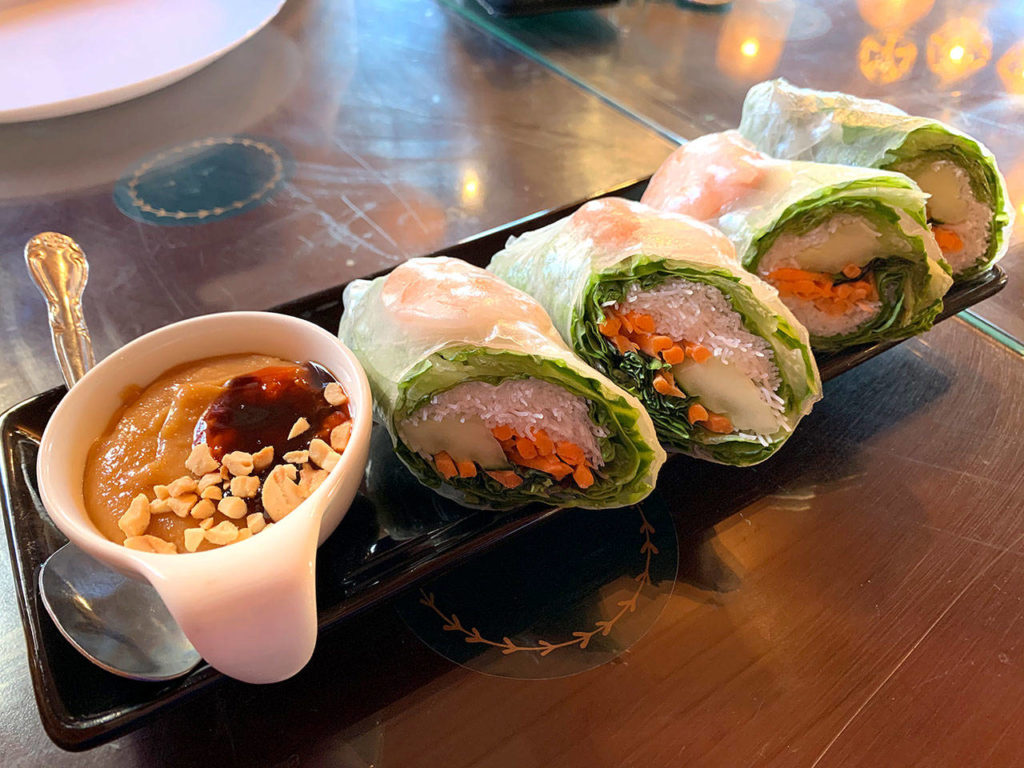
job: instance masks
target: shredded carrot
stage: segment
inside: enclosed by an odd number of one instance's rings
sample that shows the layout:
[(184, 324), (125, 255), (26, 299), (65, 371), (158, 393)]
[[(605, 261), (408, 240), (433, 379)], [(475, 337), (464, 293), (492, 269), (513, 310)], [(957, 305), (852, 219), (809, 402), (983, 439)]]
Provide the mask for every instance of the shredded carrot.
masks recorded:
[(707, 409), (703, 406), (697, 403), (694, 403), (689, 406), (687, 414), (688, 419), (692, 424), (698, 422), (706, 420), (709, 416)]
[(515, 441), (516, 450), (526, 459), (532, 459), (537, 457), (538, 451), (536, 446), (533, 441), (525, 437), (517, 437)]
[(729, 418), (721, 414), (709, 413), (708, 418), (699, 422), (711, 432), (727, 434), (733, 431), (733, 426)]
[(647, 333), (653, 333), (655, 329), (655, 324), (653, 319), (650, 315), (634, 313), (630, 313), (628, 316), (632, 324), (636, 330)]
[(471, 478), (476, 476), (477, 470), (475, 463), (472, 461), (464, 460), (454, 462), (460, 478)]
[(616, 347), (621, 355), (625, 355), (627, 352), (634, 351), (638, 348), (636, 344), (630, 341), (624, 335), (617, 335), (612, 338), (612, 342)]
[(542, 456), (547, 456), (555, 453), (555, 446), (553, 442), (543, 429), (540, 429), (535, 432), (534, 441), (538, 454)]
[(605, 336), (611, 338), (617, 334), (621, 326), (621, 321), (613, 314), (609, 313), (604, 321), (599, 326), (600, 333)]
[(516, 464), (541, 471), (551, 475), (559, 481), (563, 479), (572, 472), (572, 468), (557, 457), (553, 455), (544, 457), (536, 456), (532, 458), (528, 458), (523, 456), (517, 452), (513, 452), (509, 457), (512, 462)]
[(450, 480), (459, 473), (452, 458), (446, 451), (442, 451), (434, 456), (435, 464), (438, 471), (443, 475), (446, 480)]
[(556, 444), (556, 451), (559, 457), (570, 465), (576, 466), (582, 464), (585, 459), (582, 449), (577, 445), (571, 442), (561, 441)]
[(845, 266), (842, 270), (842, 274), (848, 278), (853, 279), (861, 276), (862, 268), (852, 263)]
[(585, 489), (591, 486), (594, 481), (593, 475), (589, 468), (585, 465), (581, 464), (573, 471), (573, 478), (576, 483), (581, 489)]
[(938, 245), (944, 253), (951, 252), (956, 252), (962, 249), (964, 245), (961, 237), (954, 230), (941, 226), (933, 226), (932, 231)]
[(655, 389), (659, 394), (683, 398), (686, 396), (676, 385), (674, 380), (668, 372), (663, 369), (656, 374), (652, 383)]
[(510, 426), (504, 425), (499, 425), (491, 430), (496, 439), (500, 441), (508, 440), (512, 438), (514, 434), (513, 430)]
[(496, 471), (486, 471), (487, 474), (507, 488), (514, 489), (523, 483), (523, 478), (513, 471), (509, 470), (498, 470)]
[(685, 353), (682, 347), (678, 345), (674, 345), (662, 352), (662, 359), (671, 365), (682, 363), (685, 358)]
[(685, 351), (695, 362), (700, 363), (706, 362), (712, 355), (711, 351), (702, 345), (689, 342), (684, 342)]
[[(813, 302), (816, 308), (835, 317), (849, 311), (860, 302), (877, 300), (878, 297), (873, 275), (869, 273), (857, 280), (850, 282), (835, 284), (831, 275), (790, 268), (779, 268), (768, 274), (768, 279), (777, 289), (782, 296), (792, 296)], [(860, 269), (851, 264), (844, 268), (843, 274), (850, 278), (861, 273)]]

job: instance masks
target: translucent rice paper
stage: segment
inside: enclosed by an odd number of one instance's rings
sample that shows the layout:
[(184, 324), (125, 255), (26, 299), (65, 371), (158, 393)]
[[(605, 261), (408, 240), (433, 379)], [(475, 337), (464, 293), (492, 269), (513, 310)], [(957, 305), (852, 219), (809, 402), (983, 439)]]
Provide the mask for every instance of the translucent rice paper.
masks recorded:
[(968, 174), (974, 195), (993, 210), (988, 253), (971, 268), (959, 274), (958, 279), (982, 272), (1004, 255), (1008, 247), (1014, 213), (1003, 177), (990, 150), (980, 142), (941, 121), (911, 115), (885, 102), (855, 97), (847, 94), (799, 88), (780, 78), (753, 86), (745, 98), (739, 131), (762, 151), (779, 158), (833, 163), (870, 168), (884, 168), (913, 159), (923, 153), (939, 153), (946, 159), (962, 167)]
[[(344, 291), (344, 310), (338, 336), (357, 355), (367, 374), (374, 396), (375, 416), (388, 430), (400, 458), (423, 483), (464, 504), (496, 508), (514, 507), (534, 501), (592, 508), (621, 506), (639, 501), (651, 491), (665, 456), (657, 441), (653, 424), (638, 400), (577, 358), (559, 337), (544, 309), (528, 295), (507, 285), (493, 275), (454, 258), (414, 258), (374, 281), (356, 280)], [(598, 480), (587, 490), (548, 484), (536, 478), (515, 489), (508, 489), (482, 475), (476, 484), (459, 478), (444, 483), (434, 468), (398, 440), (397, 424), (439, 393), (467, 380), (498, 381), (529, 376), (551, 382), (587, 399), (593, 419), (610, 433), (608, 452)]]
[[(746, 329), (768, 340), (788, 394), (784, 416), (785, 423), (765, 447), (732, 435), (711, 435), (692, 427), (683, 416), (656, 415), (656, 393), (634, 389), (654, 416), (659, 436), (666, 448), (722, 463), (745, 465), (764, 460), (780, 447), (802, 417), (820, 397), (820, 377), (810, 349), (807, 332), (781, 300), (774, 288), (741, 267), (730, 240), (716, 229), (684, 215), (661, 213), (641, 204), (617, 198), (606, 198), (586, 203), (573, 215), (513, 240), (494, 257), (488, 269), (536, 298), (550, 313), (558, 331), (580, 356), (606, 373), (615, 372), (618, 362), (596, 329), (609, 287), (676, 277), (704, 282), (720, 289), (742, 317)], [(624, 384), (625, 378), (616, 374), (616, 381)]]
[(756, 273), (761, 258), (785, 226), (806, 232), (844, 206), (867, 219), (892, 247), (893, 258), (878, 259), (873, 271), (886, 285), (879, 284), (883, 307), (876, 320), (847, 335), (812, 338), (815, 348), (832, 349), (909, 336), (930, 328), (942, 306), (941, 299), (953, 282), (942, 265), (942, 254), (928, 227), (925, 212), (926, 195), (905, 175), (881, 170), (831, 164), (773, 159), (761, 153), (735, 130), (703, 136), (676, 149), (653, 176), (642, 201), (662, 210), (690, 214), (721, 229), (731, 240), (744, 267)]

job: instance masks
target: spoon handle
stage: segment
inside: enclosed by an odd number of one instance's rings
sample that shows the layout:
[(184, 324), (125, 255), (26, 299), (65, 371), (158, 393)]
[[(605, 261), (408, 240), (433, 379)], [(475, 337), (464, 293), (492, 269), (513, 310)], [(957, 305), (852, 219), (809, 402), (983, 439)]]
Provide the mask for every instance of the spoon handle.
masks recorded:
[(54, 348), (65, 381), (70, 389), (95, 363), (90, 336), (85, 322), (81, 300), (88, 276), (88, 264), (85, 254), (77, 243), (66, 235), (46, 231), (30, 239), (25, 248), (26, 265), (35, 283), (48, 304), (50, 325)]

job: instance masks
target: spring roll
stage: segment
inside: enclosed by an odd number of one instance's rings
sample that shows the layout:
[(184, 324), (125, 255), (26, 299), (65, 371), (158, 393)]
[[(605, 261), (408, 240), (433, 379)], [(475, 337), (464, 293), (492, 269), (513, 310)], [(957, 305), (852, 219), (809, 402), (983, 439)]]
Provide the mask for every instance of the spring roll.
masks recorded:
[(761, 462), (778, 450), (821, 394), (821, 384), (806, 332), (770, 286), (741, 268), (730, 241), (719, 231), (687, 216), (659, 212), (640, 204), (614, 197), (588, 202), (571, 216), (514, 240), (493, 258), (489, 270), (532, 295), (548, 310), (562, 338), (584, 359), (638, 397), (652, 417), (660, 440), (667, 449), (739, 467)]
[(652, 421), (635, 398), (574, 356), (559, 337), (541, 305), (488, 272), (453, 258), (414, 258), (374, 281), (356, 280), (346, 288), (339, 336), (364, 365), (374, 396), (375, 416), (389, 431), (397, 455), (423, 484), (464, 505), (500, 509), (534, 502), (589, 508), (619, 507), (640, 501), (651, 492), (666, 455), (658, 444)]
[(925, 219), (925, 196), (912, 180), (898, 173), (838, 165), (771, 159), (734, 130), (702, 137), (679, 147), (657, 170), (643, 196), (643, 201), (661, 210), (688, 214), (720, 228), (731, 239), (744, 266), (772, 284), (810, 334), (812, 346), (825, 351), (907, 337), (930, 328), (942, 307), (942, 297), (953, 283)]
[(973, 138), (938, 120), (913, 116), (887, 103), (839, 93), (797, 88), (782, 78), (754, 85), (746, 95), (739, 131), (762, 151), (779, 158), (835, 163), (902, 172), (912, 178), (928, 196), (927, 216), (943, 254), (959, 282), (986, 270), (1007, 252), (1014, 213), (1003, 178), (989, 149)]

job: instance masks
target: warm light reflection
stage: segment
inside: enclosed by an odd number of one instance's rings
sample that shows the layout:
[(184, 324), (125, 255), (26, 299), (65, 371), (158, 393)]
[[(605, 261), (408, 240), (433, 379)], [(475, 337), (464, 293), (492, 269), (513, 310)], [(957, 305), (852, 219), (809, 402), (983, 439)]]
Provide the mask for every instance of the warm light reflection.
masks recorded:
[(1024, 95), (1024, 39), (1012, 46), (997, 62), (996, 69), (1006, 91), (1012, 94)]
[(858, 0), (858, 9), (863, 20), (876, 29), (886, 31), (905, 30), (929, 13), (934, 5), (934, 0)]
[(793, 12), (792, 6), (780, 4), (776, 5), (759, 3), (736, 8), (727, 18), (721, 29), (717, 45), (716, 64), (722, 72), (743, 83), (750, 83), (765, 79), (773, 73), (783, 52), (785, 38)]
[(481, 189), (481, 182), (477, 173), (474, 168), (470, 167), (463, 172), (461, 180), (461, 200), (464, 205), (471, 206), (475, 205), (478, 201)]
[(950, 19), (932, 33), (928, 38), (927, 59), (929, 68), (947, 83), (963, 80), (981, 69), (989, 62), (992, 52), (991, 36), (986, 28), (977, 20), (967, 17)]
[(916, 45), (908, 39), (895, 34), (885, 34), (867, 35), (861, 42), (858, 51), (858, 65), (861, 72), (871, 83), (888, 84), (898, 81), (910, 73), (916, 60), (918, 50)]

